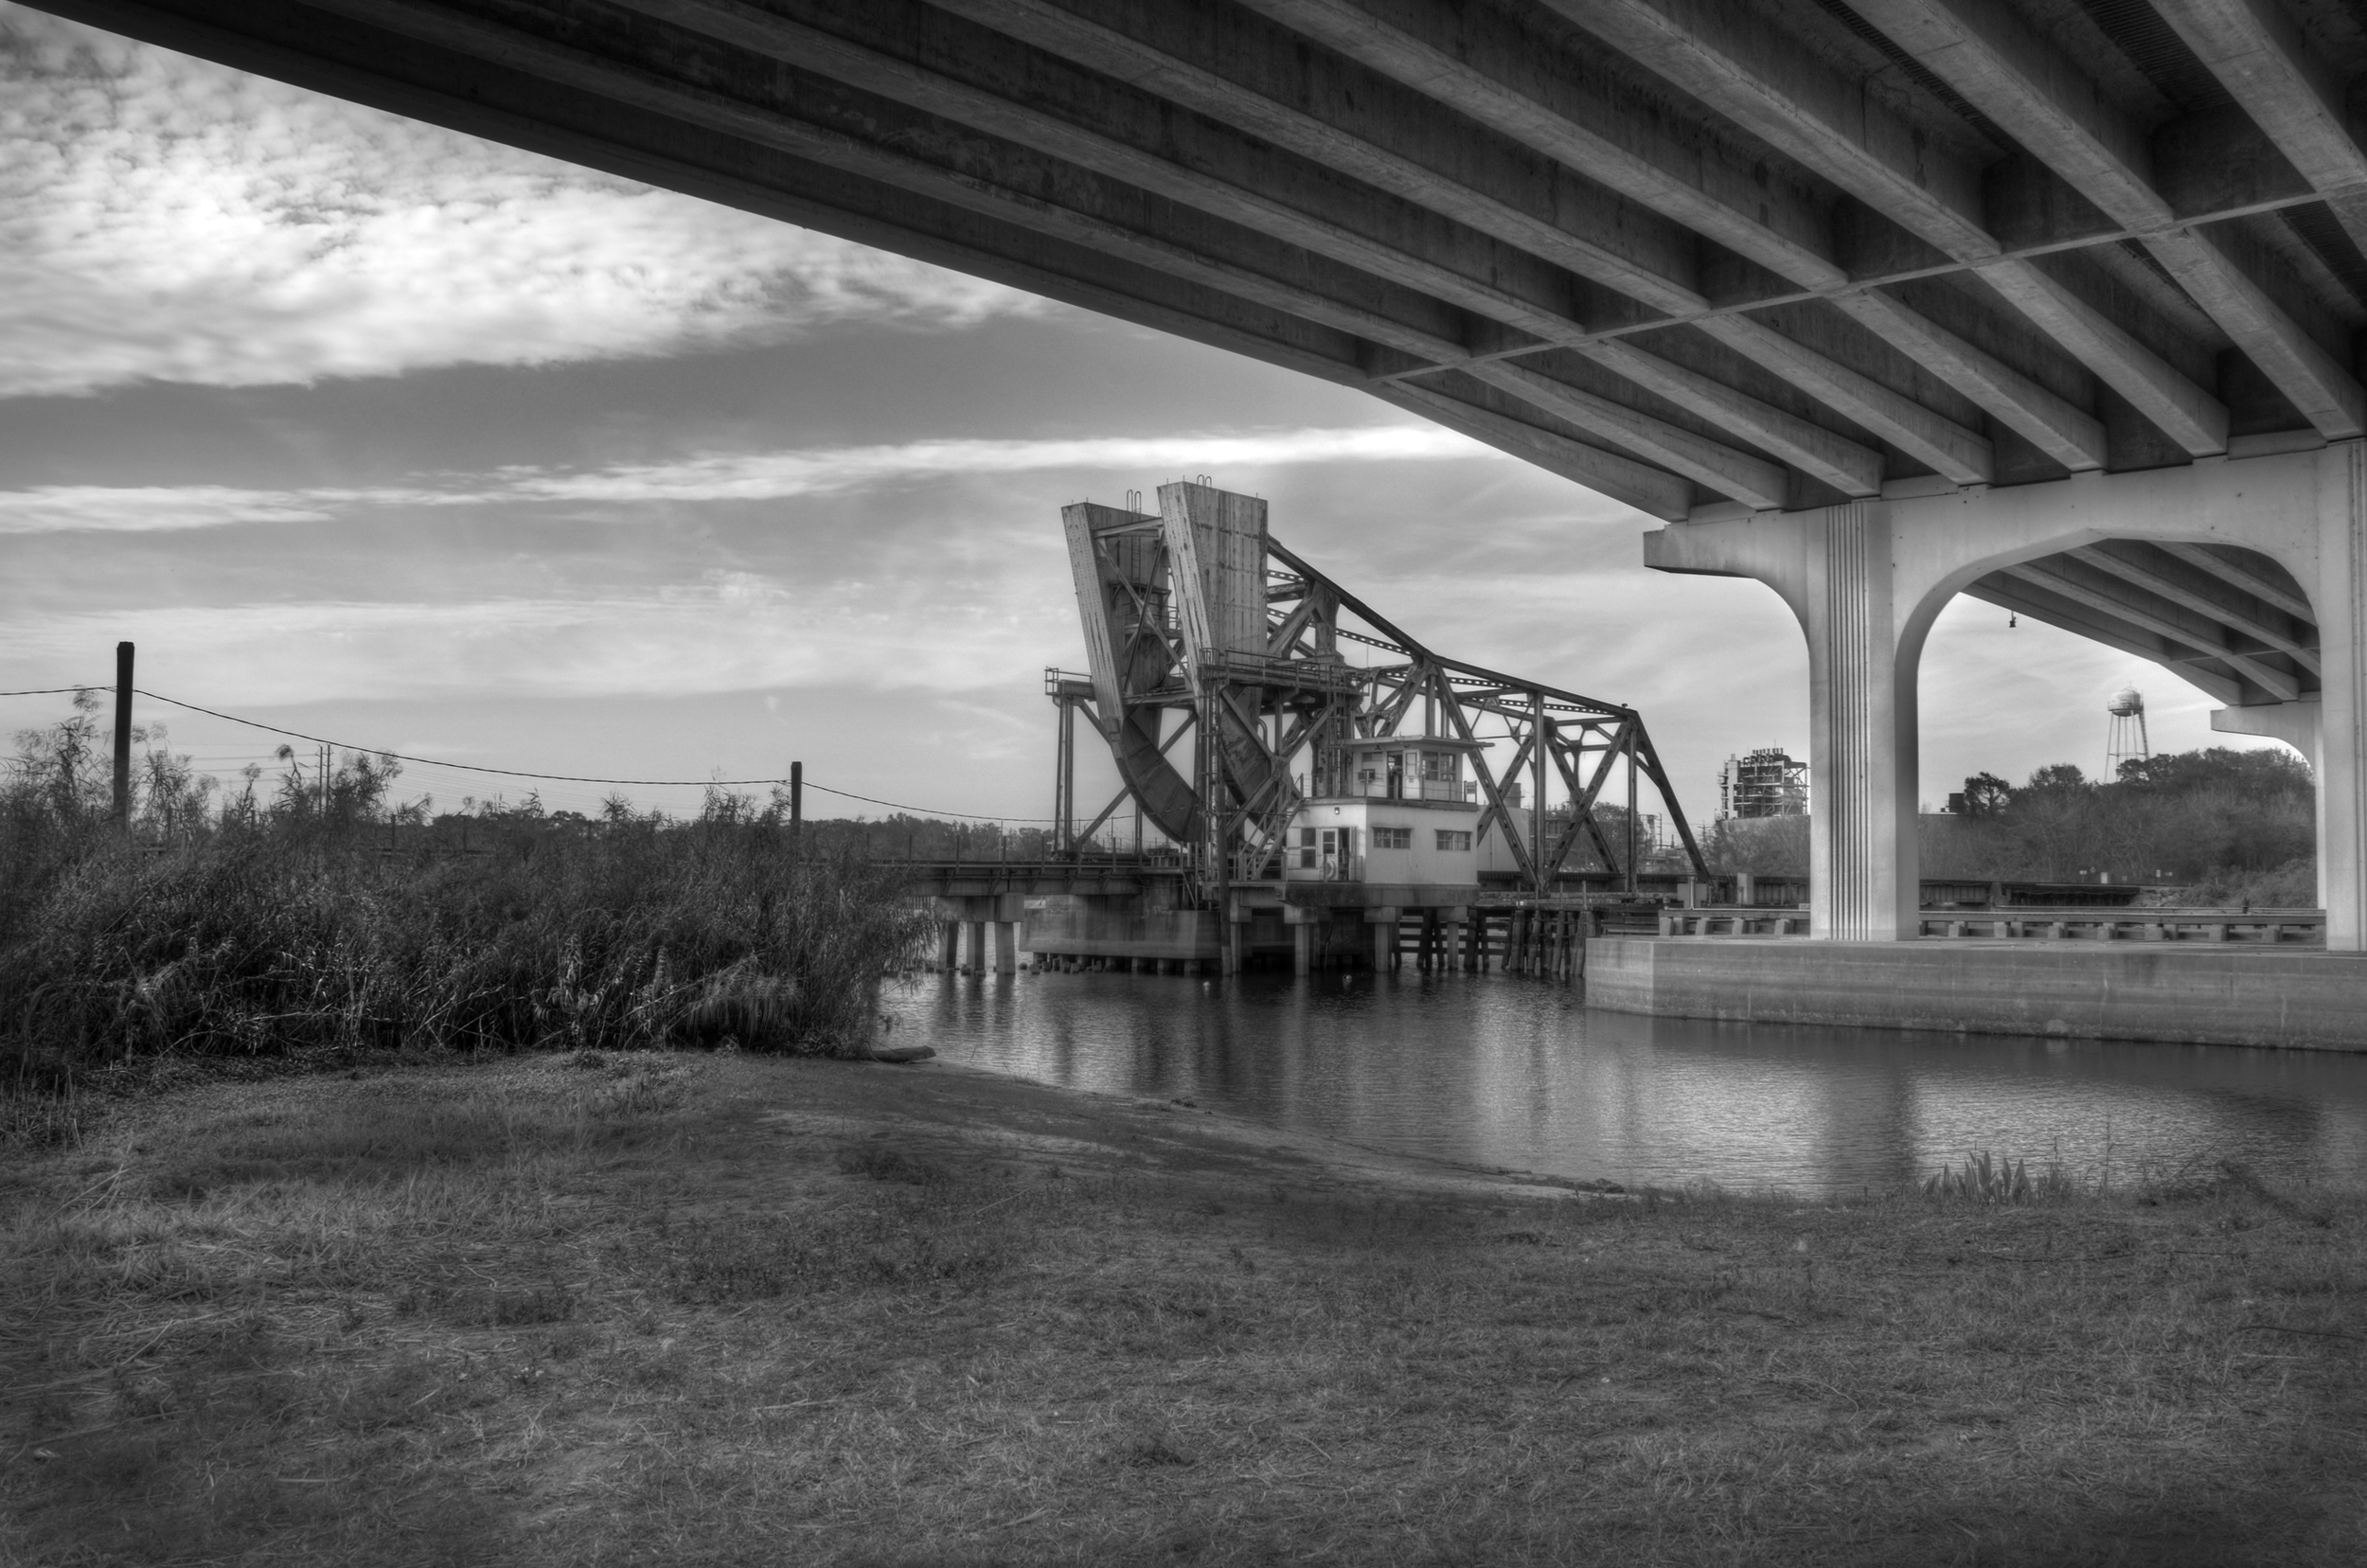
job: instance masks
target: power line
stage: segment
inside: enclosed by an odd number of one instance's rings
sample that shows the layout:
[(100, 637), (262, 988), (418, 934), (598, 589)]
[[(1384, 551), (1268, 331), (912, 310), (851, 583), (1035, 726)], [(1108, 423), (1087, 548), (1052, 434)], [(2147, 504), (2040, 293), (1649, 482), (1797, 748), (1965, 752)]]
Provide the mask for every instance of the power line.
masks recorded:
[[(275, 734), (423, 766), (532, 780), (640, 787), (721, 788), (784, 784), (785, 778), (728, 779), (659, 779), (553, 775), (415, 757), (312, 735), (216, 710), (136, 686), (137, 694), (170, 705)], [(1056, 819), (1000, 817), (980, 813), (937, 811), (818, 785), (808, 777), (804, 787), (839, 797), (928, 817), (950, 818), (1002, 823), (1048, 824)], [(70, 687), (58, 690), (71, 691), (84, 688)]]

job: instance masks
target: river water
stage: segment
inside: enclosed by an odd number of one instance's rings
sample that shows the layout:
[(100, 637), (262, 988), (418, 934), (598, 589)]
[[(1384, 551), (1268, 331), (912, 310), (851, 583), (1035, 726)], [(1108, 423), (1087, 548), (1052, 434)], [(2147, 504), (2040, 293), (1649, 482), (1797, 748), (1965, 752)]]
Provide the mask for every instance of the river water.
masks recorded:
[(1406, 973), (1291, 976), (1255, 972), (1227, 981), (1112, 973), (921, 976), (888, 990), (897, 1043), (930, 1043), (946, 1059), (1051, 1083), (1142, 1096), (1185, 1099), (1284, 1128), (1308, 1130), (1378, 1149), (1572, 1177), (1674, 1186), (1702, 1180), (1743, 1190), (1771, 1185), (1808, 1191), (1899, 1186), (1980, 1149), (2120, 1183), (2234, 1159), (2284, 1180), (2354, 1184), (2367, 1179), (2367, 1057), (2220, 1047), (2073, 1042), (1654, 1019), (1589, 1009), (1568, 987), (1521, 976)]

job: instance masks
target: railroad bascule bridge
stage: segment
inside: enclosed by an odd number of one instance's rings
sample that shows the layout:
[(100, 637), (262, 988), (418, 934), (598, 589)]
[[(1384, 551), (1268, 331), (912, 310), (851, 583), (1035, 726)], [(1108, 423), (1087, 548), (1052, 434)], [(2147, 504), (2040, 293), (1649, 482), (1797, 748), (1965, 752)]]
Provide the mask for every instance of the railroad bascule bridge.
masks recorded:
[[(1700, 850), (1639, 713), (1434, 652), (1270, 535), (1266, 502), (1198, 482), (1163, 485), (1157, 513), (1082, 503), (1062, 512), (1090, 675), (1046, 674), (1060, 713), (1059, 833), (1082, 839), (1128, 807), (1173, 854), (1134, 858), (1135, 894), (1042, 892), (1025, 900), (1026, 947), (1038, 955), (1218, 964), (1228, 973), (1259, 953), (1290, 957), (1302, 971), (1345, 962), (1395, 963), (1402, 927), (1417, 923), (1424, 964), (1476, 965), (1488, 915), (1635, 900), (1647, 853), (1642, 785), (1657, 792), (1677, 870), (1657, 882), (1707, 878)], [(1079, 717), (1107, 744), (1122, 787), (1094, 819), (1076, 829), (1076, 735)]]
[[(1661, 518), (1646, 557), (1662, 569), (1755, 577), (1793, 607), (1812, 654), (1813, 934), (1779, 961), (1826, 985), (1844, 948), (1873, 995), (1911, 995), (1915, 935), (1916, 668), (1932, 616), (1955, 594), (1970, 594), (2161, 664), (2218, 700), (2222, 728), (2287, 739), (2317, 764), (2327, 946), (2367, 952), (2367, 401), (2357, 348), (2367, 316), (2367, 161), (2351, 113), (2367, 75), (2367, 27), (2343, 0), (33, 0), (130, 35), (914, 256), (1362, 389)], [(2037, 971), (2000, 947), (1984, 1001), (1937, 1021), (2010, 1024)], [(2145, 973), (2222, 973), (2231, 996), (2267, 971), (2186, 953)], [(1680, 1000), (1651, 980), (1638, 1006), (1755, 1010), (1737, 991)], [(2082, 1011), (2083, 979), (2043, 1022), (2081, 1033), (2123, 1026)], [(1664, 942), (1648, 964), (1697, 962)]]

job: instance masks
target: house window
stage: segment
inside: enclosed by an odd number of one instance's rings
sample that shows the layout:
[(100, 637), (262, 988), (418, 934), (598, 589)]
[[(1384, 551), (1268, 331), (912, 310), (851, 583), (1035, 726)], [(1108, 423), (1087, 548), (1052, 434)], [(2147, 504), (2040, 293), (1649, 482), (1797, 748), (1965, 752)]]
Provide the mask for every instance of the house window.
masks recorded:
[(1436, 849), (1443, 851), (1468, 851), (1471, 847), (1471, 833), (1468, 830), (1437, 829), (1436, 834)]
[(1386, 827), (1377, 826), (1370, 829), (1372, 847), (1376, 849), (1410, 849), (1412, 846), (1412, 829), (1403, 827)]
[(1299, 829), (1299, 838), (1297, 855), (1297, 867), (1303, 870), (1312, 870), (1318, 868), (1317, 829), (1311, 827), (1304, 827)]

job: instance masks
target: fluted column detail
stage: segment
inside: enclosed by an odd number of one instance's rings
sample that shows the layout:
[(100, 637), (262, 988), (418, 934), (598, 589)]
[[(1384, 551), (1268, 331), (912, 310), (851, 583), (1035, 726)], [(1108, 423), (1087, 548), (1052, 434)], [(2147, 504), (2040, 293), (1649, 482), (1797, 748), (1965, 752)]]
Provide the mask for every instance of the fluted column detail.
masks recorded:
[(1874, 507), (1855, 502), (1824, 510), (1808, 559), (1813, 579), (1806, 605), (1812, 680), (1811, 753), (1812, 929), (1817, 936), (1845, 940), (1891, 940), (1913, 932), (1913, 898), (1900, 889), (1913, 886), (1915, 845), (1902, 830), (1900, 801), (1913, 791), (1913, 718), (1912, 692), (1900, 692), (1887, 524)]

